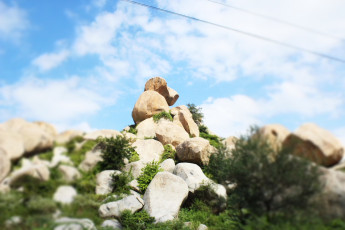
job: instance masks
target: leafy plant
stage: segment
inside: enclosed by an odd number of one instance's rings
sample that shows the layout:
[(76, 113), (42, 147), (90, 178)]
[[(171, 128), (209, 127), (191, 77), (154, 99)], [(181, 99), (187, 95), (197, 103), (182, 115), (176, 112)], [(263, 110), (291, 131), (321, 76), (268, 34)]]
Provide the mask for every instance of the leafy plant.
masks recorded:
[(112, 138), (100, 138), (99, 141), (99, 146), (102, 150), (102, 156), (103, 160), (97, 164), (99, 165), (101, 171), (106, 170), (120, 170), (125, 164), (124, 160), (125, 158), (130, 159), (132, 155), (132, 153), (136, 151), (135, 150), (130, 144), (129, 140), (125, 137), (119, 135), (115, 137), (117, 138), (110, 137)]
[(161, 170), (158, 162), (153, 161), (149, 163), (140, 171), (142, 171), (140, 175), (137, 179), (139, 186), (140, 190), (144, 193), (146, 190), (149, 184), (157, 173), (163, 170)]
[(199, 125), (198, 129), (199, 127), (199, 132), (202, 133), (209, 134), (208, 131), (208, 130), (207, 126), (200, 124), (202, 125)]
[(164, 162), (163, 161), (170, 158), (174, 160), (175, 158), (176, 151), (175, 151), (171, 145), (167, 144), (168, 145), (164, 145), (164, 150), (161, 156), (160, 162)]
[(113, 193), (122, 194), (130, 194), (130, 187), (128, 184), (134, 179), (132, 175), (131, 171), (129, 172), (123, 172), (120, 174), (115, 174), (115, 173), (111, 175), (112, 181)]
[(221, 138), (217, 137), (219, 136), (209, 134), (207, 133), (202, 133), (201, 131), (200, 136), (201, 137), (205, 139), (209, 140), (210, 144), (216, 148), (218, 149), (219, 148), (223, 145), (221, 141)]
[(77, 166), (85, 159), (85, 154), (89, 151), (90, 151), (96, 146), (97, 142), (97, 141), (92, 140), (88, 140), (82, 145), (80, 149), (76, 150), (78, 149), (73, 148), (73, 151), (69, 152), (69, 156), (73, 163)]
[(53, 157), (53, 151), (50, 151), (46, 152), (39, 154), (39, 158), (43, 160), (51, 161)]
[(159, 120), (163, 118), (168, 120), (173, 121), (172, 115), (169, 112), (163, 111), (157, 114), (153, 115), (153, 118), (154, 122), (158, 122)]
[(133, 162), (139, 161), (140, 159), (140, 158), (139, 154), (135, 151), (131, 153), (133, 154), (132, 155), (129, 160), (130, 163)]
[(226, 157), (224, 152), (219, 152), (210, 157), (209, 167), (215, 167), (221, 172), (213, 176), (220, 182), (225, 184), (229, 182), (236, 184), (229, 198), (230, 206), (236, 208), (240, 216), (243, 214), (242, 210), (246, 209), (255, 214), (264, 214), (268, 216), (281, 213), (292, 214), (299, 210), (304, 210), (310, 206), (310, 198), (320, 191), (320, 184), (319, 175), (316, 166), (304, 159), (293, 156), (285, 149), (275, 152), (263, 137), (259, 135), (257, 128), (252, 128), (248, 136), (241, 137), (236, 143), (231, 157)]
[(126, 210), (121, 213), (120, 222), (124, 228), (129, 229), (143, 230), (147, 229), (147, 226), (155, 221), (155, 218), (150, 216), (145, 210), (132, 214), (133, 213), (129, 210)]
[(192, 115), (192, 117), (194, 121), (198, 126), (202, 124), (204, 115), (203, 114), (201, 111), (202, 109), (200, 107), (196, 107), (196, 106), (197, 105), (188, 103), (187, 106)]
[(136, 125), (134, 124), (132, 125), (130, 125), (129, 128), (128, 132), (136, 135), (137, 133)]

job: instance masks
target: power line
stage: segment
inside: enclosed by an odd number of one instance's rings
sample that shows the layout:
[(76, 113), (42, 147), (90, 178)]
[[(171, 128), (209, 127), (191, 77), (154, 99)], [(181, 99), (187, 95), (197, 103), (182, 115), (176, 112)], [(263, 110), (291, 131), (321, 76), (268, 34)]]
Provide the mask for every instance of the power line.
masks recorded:
[(344, 41), (345, 39), (340, 37), (335, 36), (331, 34), (312, 28), (300, 25), (284, 20), (270, 16), (269, 16), (249, 10), (239, 7), (212, 0), (203, 0), (205, 1), (212, 2), (212, 3), (220, 5), (237, 10), (254, 16), (263, 18), (267, 20), (274, 21), (278, 23), (287, 25), (293, 27), (312, 33), (320, 35), (334, 39)]
[(282, 46), (290, 48), (308, 53), (327, 59), (340, 62), (345, 64), (345, 60), (340, 58), (336, 57), (326, 54), (304, 48), (291, 44), (276, 40), (256, 34), (249, 32), (244, 31), (234, 28), (215, 23), (208, 21), (183, 14), (168, 10), (138, 2), (130, 0), (120, 0), (122, 1), (137, 5), (148, 8), (156, 10), (170, 14), (186, 18), (192, 20), (193, 20), (210, 25), (227, 30), (235, 32), (258, 39), (276, 44)]

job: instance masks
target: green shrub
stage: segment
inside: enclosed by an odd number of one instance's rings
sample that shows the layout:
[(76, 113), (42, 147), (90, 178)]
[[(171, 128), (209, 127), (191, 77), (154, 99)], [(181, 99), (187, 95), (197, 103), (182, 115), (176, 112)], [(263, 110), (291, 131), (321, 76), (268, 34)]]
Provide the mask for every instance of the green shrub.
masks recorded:
[(125, 137), (117, 135), (116, 138), (110, 137), (112, 138), (100, 138), (99, 141), (99, 145), (102, 150), (102, 156), (103, 160), (97, 164), (99, 165), (101, 171), (106, 170), (120, 170), (125, 164), (124, 160), (125, 158), (130, 159), (132, 155), (135, 150), (130, 144), (128, 139)]
[(147, 229), (147, 226), (155, 221), (155, 218), (151, 217), (150, 216), (145, 210), (132, 214), (130, 210), (126, 210), (124, 211), (123, 211), (119, 220), (122, 225), (126, 229), (144, 230)]
[(131, 171), (129, 172), (123, 172), (120, 174), (115, 174), (115, 173), (111, 175), (112, 181), (113, 193), (120, 194), (130, 194), (130, 190), (131, 188), (128, 184), (134, 179), (132, 175)]
[(39, 158), (43, 160), (51, 161), (53, 157), (53, 151), (50, 151), (46, 152), (39, 154)]
[(168, 145), (164, 145), (164, 151), (161, 156), (160, 162), (164, 162), (163, 161), (170, 158), (174, 160), (175, 158), (176, 151), (173, 149), (171, 145), (167, 144)]
[(199, 132), (201, 133), (210, 134), (208, 132), (208, 128), (204, 125), (199, 125), (198, 129), (199, 127)]
[(196, 107), (196, 106), (197, 105), (188, 103), (187, 106), (192, 115), (192, 117), (194, 121), (198, 126), (202, 124), (204, 115), (203, 114), (201, 111), (202, 109), (200, 107)]
[(96, 146), (97, 142), (98, 141), (88, 140), (82, 145), (80, 149), (75, 149), (75, 147), (71, 153), (70, 151), (68, 155), (76, 167), (77, 166), (85, 159), (85, 154), (89, 151), (90, 151)]
[(33, 213), (38, 213), (43, 214), (52, 213), (56, 211), (57, 207), (56, 203), (50, 198), (46, 198), (38, 196), (33, 196), (35, 197), (31, 197), (27, 204), (28, 211), (32, 214)]
[(157, 114), (153, 115), (153, 118), (154, 122), (158, 122), (159, 120), (163, 118), (168, 120), (173, 121), (172, 115), (169, 112), (163, 111)]
[(95, 193), (96, 183), (96, 174), (101, 171), (98, 165), (89, 171), (81, 171), (81, 178), (78, 179), (71, 183), (77, 190), (79, 195), (80, 194), (91, 194)]
[(161, 170), (158, 162), (153, 161), (149, 163), (140, 171), (142, 171), (140, 175), (137, 179), (139, 186), (140, 190), (144, 193), (146, 190), (149, 184), (157, 173), (163, 170)]
[[(286, 150), (275, 152), (263, 137), (258, 134), (257, 128), (252, 128), (248, 136), (241, 137), (236, 143), (231, 157), (225, 157), (225, 154), (216, 154), (210, 158), (209, 167), (215, 167), (222, 172), (215, 176), (220, 183), (230, 182), (236, 184), (229, 197), (230, 206), (239, 211), (239, 215), (243, 214), (241, 210), (248, 209), (250, 213), (270, 216), (281, 213), (287, 215), (291, 215), (300, 210), (305, 210), (311, 206), (309, 201), (311, 197), (320, 191), (320, 184), (319, 175), (316, 166), (304, 159), (293, 156)], [(271, 156), (275, 156), (274, 160)]]
[(223, 145), (221, 141), (221, 138), (217, 137), (219, 136), (209, 134), (207, 133), (202, 133), (201, 131), (200, 136), (201, 137), (205, 139), (209, 140), (210, 144), (216, 148), (217, 148), (217, 149), (222, 147)]
[(132, 153), (132, 154), (129, 160), (130, 163), (135, 162), (140, 160), (140, 158), (139, 154), (135, 151), (133, 152)]
[(132, 125), (130, 125), (129, 128), (130, 128), (128, 132), (136, 135), (137, 133), (136, 125), (134, 124)]

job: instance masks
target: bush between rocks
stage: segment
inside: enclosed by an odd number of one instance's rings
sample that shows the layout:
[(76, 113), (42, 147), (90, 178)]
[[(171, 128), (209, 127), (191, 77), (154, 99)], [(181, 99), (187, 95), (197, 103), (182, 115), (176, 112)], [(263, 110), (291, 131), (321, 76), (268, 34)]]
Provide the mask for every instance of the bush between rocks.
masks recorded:
[(172, 116), (170, 113), (170, 112), (163, 111), (157, 114), (153, 115), (153, 119), (155, 123), (156, 121), (156, 123), (161, 119), (163, 118), (168, 120), (173, 121), (173, 117)]
[(148, 186), (156, 174), (161, 171), (160, 167), (158, 162), (153, 161), (149, 163), (141, 170), (142, 172), (138, 178), (137, 179), (139, 186), (140, 190), (144, 193), (146, 190)]

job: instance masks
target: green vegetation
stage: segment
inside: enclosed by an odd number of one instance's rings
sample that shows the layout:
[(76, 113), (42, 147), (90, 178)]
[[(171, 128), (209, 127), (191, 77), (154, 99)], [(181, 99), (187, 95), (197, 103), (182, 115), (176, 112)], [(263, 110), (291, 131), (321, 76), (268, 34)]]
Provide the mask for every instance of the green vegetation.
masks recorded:
[(106, 170), (120, 170), (125, 164), (124, 160), (125, 158), (130, 159), (135, 151), (135, 149), (131, 146), (129, 140), (125, 137), (117, 135), (116, 138), (110, 137), (112, 138), (101, 138), (97, 141), (99, 141), (99, 146), (102, 150), (102, 155), (103, 161), (99, 162), (99, 168), (101, 171)]
[(139, 230), (145, 230), (149, 224), (153, 223), (155, 219), (154, 218), (149, 216), (149, 215), (145, 210), (132, 214), (130, 210), (125, 210), (121, 215), (120, 222), (125, 229), (130, 229), (130, 230), (134, 229)]
[(136, 125), (134, 124), (132, 125), (130, 125), (129, 128), (130, 128), (128, 132), (136, 135), (137, 133)]
[(50, 162), (52, 160), (53, 156), (53, 151), (46, 151), (48, 152), (41, 153), (39, 156), (40, 159), (49, 161)]
[[(232, 153), (232, 157), (226, 157), (226, 153), (223, 149), (218, 151), (218, 153), (211, 156), (208, 167), (209, 171), (218, 182), (225, 184), (229, 182), (236, 185), (229, 196), (229, 204), (241, 220), (244, 218), (246, 210), (255, 215), (265, 215), (269, 217), (285, 214), (285, 216), (292, 215), (299, 211), (306, 211), (307, 207), (311, 207), (310, 198), (320, 191), (319, 173), (314, 165), (304, 159), (295, 157), (289, 154), (288, 150), (282, 150), (277, 153), (271, 147), (258, 133), (256, 128), (252, 128), (248, 136), (241, 137), (236, 143), (236, 148)], [(217, 172), (215, 169), (211, 170), (211, 168), (217, 168)]]
[(171, 145), (167, 144), (168, 145), (164, 145), (164, 151), (161, 156), (160, 162), (162, 162), (167, 159), (171, 158), (171, 159), (175, 160), (175, 156), (176, 152)]
[(195, 107), (197, 106), (194, 104), (192, 104), (188, 103), (187, 106), (192, 115), (192, 117), (195, 123), (199, 126), (202, 124), (204, 116), (202, 112), (200, 111), (203, 110), (199, 107)]
[(138, 178), (137, 179), (139, 186), (140, 190), (144, 193), (146, 190), (149, 184), (157, 173), (161, 170), (158, 162), (153, 161), (149, 163), (141, 170), (142, 172)]
[(168, 120), (173, 121), (173, 118), (171, 114), (170, 113), (170, 112), (163, 111), (157, 114), (153, 115), (153, 118), (154, 122), (158, 122), (159, 120), (163, 118)]
[(73, 139), (66, 143), (65, 147), (67, 148), (68, 152), (73, 152), (75, 150), (78, 143), (82, 143), (84, 140), (85, 139), (81, 136), (77, 136), (73, 138)]
[[(85, 159), (85, 154), (89, 151), (90, 151), (97, 145), (97, 141), (89, 140), (82, 144), (83, 145), (79, 148), (81, 149), (78, 149), (74, 147), (73, 150), (74, 151), (69, 151), (68, 155), (76, 167), (77, 166)], [(72, 143), (77, 143), (76, 141)], [(77, 140), (79, 140), (78, 138)]]
[(112, 192), (120, 195), (121, 194), (130, 194), (130, 187), (128, 184), (134, 179), (132, 175), (131, 171), (129, 172), (123, 172), (120, 174), (112, 174), (112, 184), (113, 190)]
[(138, 153), (134, 151), (133, 153), (132, 151), (132, 155), (129, 160), (130, 163), (135, 162), (140, 160), (140, 157)]
[(222, 147), (223, 145), (221, 141), (221, 138), (215, 135), (213, 135), (206, 133), (200, 132), (200, 137), (204, 138), (205, 139), (209, 140), (210, 144), (216, 148), (217, 148), (217, 149)]

